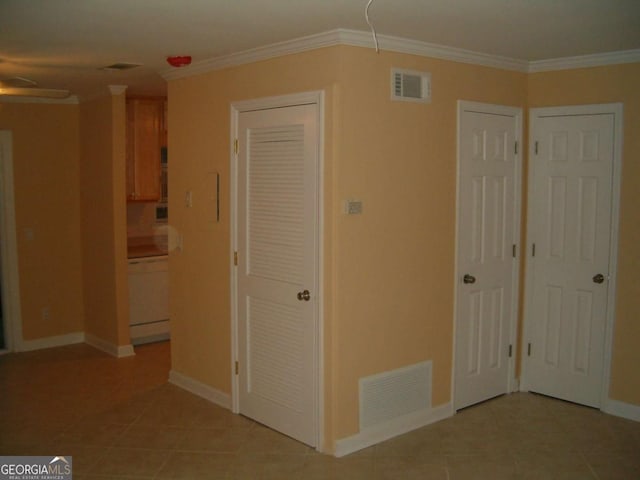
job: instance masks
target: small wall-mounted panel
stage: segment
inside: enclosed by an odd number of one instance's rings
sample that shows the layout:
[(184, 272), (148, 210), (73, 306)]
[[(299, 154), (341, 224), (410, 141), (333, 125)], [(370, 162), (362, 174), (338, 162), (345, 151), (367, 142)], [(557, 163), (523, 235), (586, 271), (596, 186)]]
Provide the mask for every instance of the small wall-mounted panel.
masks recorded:
[(414, 71), (392, 68), (391, 73), (391, 100), (425, 103), (429, 103), (431, 99), (431, 77), (430, 73)]

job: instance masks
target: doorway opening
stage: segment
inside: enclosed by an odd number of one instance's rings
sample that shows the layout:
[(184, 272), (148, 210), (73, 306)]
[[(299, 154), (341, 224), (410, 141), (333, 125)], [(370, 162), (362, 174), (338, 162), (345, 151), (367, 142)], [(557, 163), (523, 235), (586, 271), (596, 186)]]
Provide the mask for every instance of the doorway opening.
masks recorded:
[(0, 269), (0, 353), (6, 353), (12, 351), (19, 351), (21, 347), (21, 317), (18, 270), (13, 171), (12, 135), (10, 131), (0, 131)]

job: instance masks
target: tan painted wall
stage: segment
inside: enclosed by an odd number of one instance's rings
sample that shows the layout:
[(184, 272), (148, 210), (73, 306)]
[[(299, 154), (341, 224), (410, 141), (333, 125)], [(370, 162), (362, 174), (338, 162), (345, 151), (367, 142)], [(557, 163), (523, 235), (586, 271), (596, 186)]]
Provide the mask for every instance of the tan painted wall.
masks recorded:
[[(360, 377), (428, 359), (434, 360), (434, 406), (450, 400), (451, 379), (455, 197), (456, 100), (461, 99), (520, 106), (542, 106), (623, 101), (625, 126), (617, 307), (611, 397), (640, 406), (640, 384), (634, 368), (640, 361), (636, 344), (640, 334), (640, 284), (634, 275), (640, 265), (640, 223), (634, 207), (640, 200), (638, 191), (640, 140), (635, 133), (640, 127), (640, 64), (527, 75), (412, 56), (347, 47), (335, 47), (169, 82), (171, 226), (184, 237), (184, 250), (170, 253), (173, 369), (230, 394), (229, 213), (229, 108), (231, 101), (321, 89), (327, 92), (325, 135), (325, 299), (325, 431), (328, 449), (335, 440), (358, 432), (357, 382)], [(117, 345), (129, 344), (126, 302), (126, 229), (124, 182), (124, 96), (106, 97), (77, 106), (24, 105), (0, 104), (0, 127), (14, 130), (14, 155), (24, 334), (26, 340), (83, 330), (82, 311), (86, 311), (86, 332)], [(433, 80), (433, 102), (427, 106), (389, 101), (389, 70), (391, 66), (429, 71)], [(219, 224), (207, 222), (208, 211), (203, 200), (209, 188), (203, 179), (211, 171), (222, 176), (222, 218)], [(345, 198), (358, 198), (364, 202), (364, 214), (350, 217), (340, 213)], [(52, 322), (40, 321), (42, 302), (49, 302)], [(194, 208), (188, 209), (182, 204), (186, 190), (194, 191)], [(33, 227), (34, 241), (27, 241), (23, 229)]]
[(82, 103), (80, 107), (81, 168), (80, 173), (80, 189), (82, 208), (83, 276), (84, 282), (85, 332), (114, 345), (126, 345), (130, 343), (128, 333), (128, 300), (126, 236), (125, 151), (125, 94), (112, 96), (107, 94), (102, 97)]
[[(83, 331), (83, 289), (81, 265), (80, 200), (78, 187), (79, 177), (79, 107), (74, 105), (26, 104), (0, 103), (0, 128), (13, 131), (14, 181), (23, 335), (25, 341)], [(43, 321), (41, 310), (49, 307), (49, 321)], [(32, 241), (28, 237), (28, 231), (33, 232)]]
[(530, 74), (529, 79), (529, 107), (623, 102), (624, 106), (623, 160), (618, 262), (616, 319), (613, 349), (610, 395), (613, 399), (640, 406), (640, 376), (637, 369), (640, 364), (640, 282), (638, 275), (640, 268), (640, 215), (637, 210), (640, 203), (640, 130), (640, 63), (564, 71)]
[[(369, 49), (345, 48), (342, 52), (340, 83), (342, 105), (340, 162), (335, 167), (336, 199), (360, 198), (364, 205), (364, 212), (359, 218), (343, 215), (336, 209), (336, 251), (334, 338), (339, 355), (334, 383), (337, 395), (335, 439), (345, 437), (358, 432), (358, 378), (426, 360), (433, 360), (433, 406), (451, 401), (451, 370), (452, 366), (455, 238), (456, 133), (457, 103), (459, 99), (524, 107), (526, 96), (526, 78), (523, 74), (405, 55), (386, 53), (377, 54)], [(390, 101), (390, 70), (392, 66), (430, 72), (432, 79), (432, 102), (426, 105)]]
[(128, 277), (126, 183), (126, 97), (124, 92), (117, 95), (112, 95), (112, 117), (113, 121), (112, 140), (113, 149), (112, 156), (112, 198), (114, 215), (113, 220), (113, 242), (115, 254), (115, 268), (116, 316), (114, 320), (117, 326), (118, 336), (117, 346), (130, 345), (131, 341), (129, 327), (129, 300)]
[[(172, 333), (172, 368), (226, 393), (231, 393), (230, 273), (230, 246), (229, 191), (230, 105), (232, 101), (305, 91), (325, 89), (328, 94), (326, 115), (332, 118), (332, 86), (337, 73), (337, 54), (331, 50), (318, 50), (305, 55), (289, 57), (169, 82), (169, 223), (172, 230), (183, 236), (183, 251), (170, 251), (169, 261), (170, 279), (170, 313)], [(211, 193), (211, 184), (207, 182), (206, 173), (217, 172), (221, 174), (221, 220), (218, 224), (207, 222), (212, 213), (205, 205), (204, 199)], [(186, 191), (193, 191), (193, 208), (185, 208), (184, 200)], [(329, 160), (326, 171), (331, 172), (331, 147), (325, 154)], [(331, 215), (327, 215), (330, 223), (325, 227), (331, 232)], [(331, 139), (330, 129), (325, 138)]]
[[(334, 440), (358, 433), (358, 378), (425, 360), (434, 361), (433, 405), (450, 401), (451, 379), (456, 148), (456, 101), (462, 99), (521, 106), (526, 102), (526, 75), (387, 52), (378, 55), (370, 49), (333, 47), (169, 82), (170, 207), (170, 222), (184, 237), (184, 251), (170, 253), (170, 275), (173, 369), (230, 394), (229, 227), (229, 134), (230, 102), (237, 100), (319, 89), (328, 91), (325, 139), (325, 311), (325, 432), (330, 449)], [(427, 106), (390, 101), (390, 66), (430, 71), (433, 79), (433, 102)], [(222, 224), (206, 225), (205, 212), (197, 208), (206, 190), (202, 179), (207, 171), (219, 171), (222, 176)], [(365, 206), (363, 215), (348, 217), (342, 213), (342, 201), (348, 198), (360, 198)], [(194, 208), (188, 209), (182, 204), (186, 190), (194, 191)]]

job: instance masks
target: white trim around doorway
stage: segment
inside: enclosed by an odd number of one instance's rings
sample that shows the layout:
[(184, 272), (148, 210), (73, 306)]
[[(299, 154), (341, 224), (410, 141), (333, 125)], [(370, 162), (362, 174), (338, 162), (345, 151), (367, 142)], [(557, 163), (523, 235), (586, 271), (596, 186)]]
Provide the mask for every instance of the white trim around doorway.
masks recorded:
[[(605, 412), (620, 415), (629, 410), (624, 408), (616, 408), (617, 405), (626, 405), (609, 398), (613, 341), (613, 334), (615, 322), (616, 293), (619, 232), (619, 221), (622, 166), (623, 124), (623, 103), (601, 104), (531, 108), (529, 114), (529, 159), (534, 158), (534, 143), (531, 139), (531, 130), (534, 118), (540, 117), (580, 115), (597, 115), (610, 114), (614, 115), (613, 162), (612, 185), (611, 227), (609, 266), (608, 298), (606, 316), (603, 374), (599, 408)], [(530, 265), (531, 258), (527, 255), (526, 278), (526, 288), (524, 298), (523, 346), (529, 332), (531, 309), (529, 302), (532, 297), (532, 269)], [(526, 349), (522, 348), (521, 355), (522, 368), (521, 375), (521, 391), (528, 391)], [(529, 252), (532, 241), (532, 204), (529, 200), (527, 216), (528, 221), (526, 245)], [(533, 164), (529, 161), (528, 172), (528, 191), (533, 192)], [(638, 415), (638, 411), (634, 409), (634, 416)]]
[(318, 263), (317, 267), (318, 277), (316, 351), (314, 366), (316, 381), (316, 423), (317, 427), (316, 450), (323, 451), (324, 447), (324, 330), (323, 291), (324, 279), (323, 275), (324, 255), (323, 221), (324, 217), (324, 136), (325, 114), (325, 91), (312, 91), (295, 94), (232, 102), (230, 112), (230, 209), (231, 229), (230, 254), (231, 330), (231, 376), (232, 380), (231, 409), (234, 413), (239, 413), (239, 382), (235, 370), (239, 350), (237, 300), (237, 274), (234, 262), (234, 252), (238, 250), (237, 240), (238, 236), (237, 215), (237, 157), (234, 146), (237, 136), (239, 114), (245, 112), (293, 106), (314, 104), (318, 106), (318, 194)]
[(19, 279), (14, 186), (12, 132), (4, 130), (0, 132), (0, 148), (3, 152), (0, 156), (0, 192), (2, 204), (0, 208), (0, 228), (2, 232), (1, 252), (2, 280), (2, 294), (4, 314), (6, 351), (23, 351), (22, 326)]
[(518, 347), (517, 340), (519, 301), (520, 265), (523, 248), (520, 244), (521, 230), (522, 167), (523, 110), (519, 107), (488, 104), (470, 101), (459, 100), (457, 104), (456, 165), (456, 204), (455, 235), (454, 288), (453, 336), (454, 340), (454, 346), (452, 354), (451, 387), (451, 405), (455, 404), (455, 384), (456, 350), (455, 340), (456, 336), (458, 280), (458, 233), (460, 194), (460, 181), (459, 177), (460, 163), (460, 133), (462, 112), (467, 111), (513, 117), (515, 124), (515, 138), (518, 150), (515, 156), (514, 187), (514, 198), (516, 203), (514, 215), (514, 237), (516, 241), (516, 263), (514, 267), (513, 284), (513, 292), (511, 308), (511, 323), (509, 327), (509, 342), (512, 347), (513, 354), (509, 359), (507, 393), (511, 393), (519, 390), (519, 382), (516, 377), (515, 364)]

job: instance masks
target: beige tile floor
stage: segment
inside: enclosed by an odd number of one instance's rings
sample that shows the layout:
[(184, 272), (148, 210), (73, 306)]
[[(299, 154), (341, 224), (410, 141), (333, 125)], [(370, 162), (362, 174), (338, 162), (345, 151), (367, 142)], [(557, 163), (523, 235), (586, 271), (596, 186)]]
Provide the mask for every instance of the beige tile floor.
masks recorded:
[(403, 479), (411, 480), (506, 479), (640, 479), (640, 423), (609, 416), (594, 410), (540, 396), (522, 393), (504, 396), (460, 412), (453, 417), (340, 459), (322, 454), (247, 419), (240, 417), (167, 383), (170, 358), (168, 342), (138, 347), (134, 358), (114, 359), (85, 345), (0, 356), (0, 455), (73, 455), (74, 479), (361, 479), (370, 480)]

